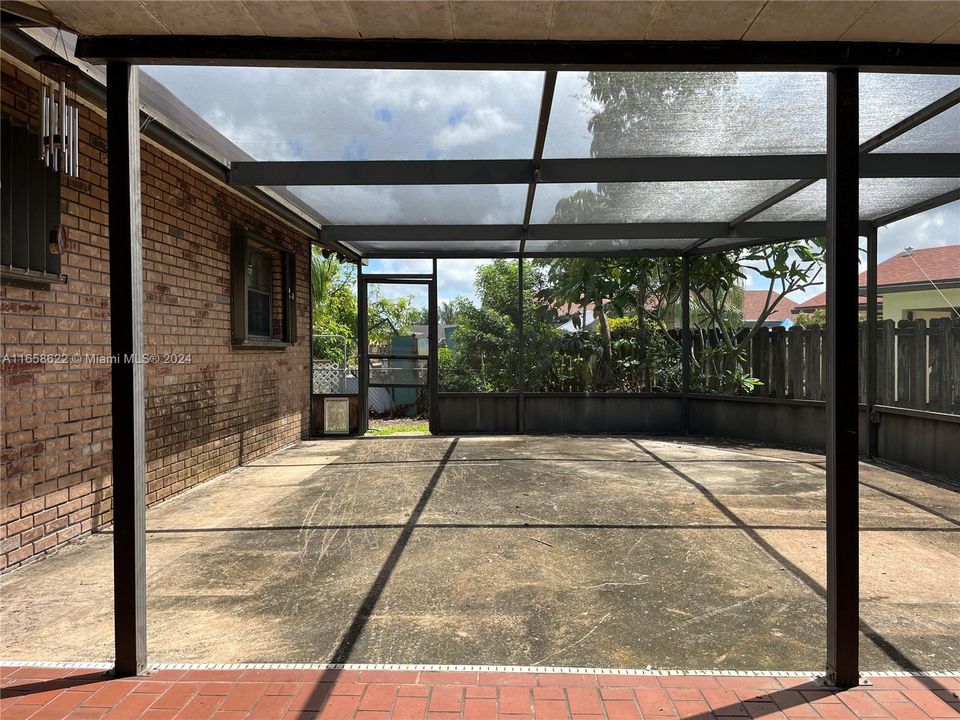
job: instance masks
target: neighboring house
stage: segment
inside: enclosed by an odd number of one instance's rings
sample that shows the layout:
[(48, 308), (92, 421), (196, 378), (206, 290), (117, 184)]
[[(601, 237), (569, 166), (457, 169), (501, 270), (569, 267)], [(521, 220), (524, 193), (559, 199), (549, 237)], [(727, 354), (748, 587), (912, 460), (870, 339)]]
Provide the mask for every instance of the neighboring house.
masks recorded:
[(589, 303), (582, 305), (575, 303), (568, 303), (556, 307), (557, 315), (554, 325), (560, 332), (573, 333), (593, 329), (597, 319), (594, 314), (594, 303)]
[[(960, 306), (960, 245), (922, 249), (909, 249), (894, 256), (879, 264), (877, 268), (878, 298), (878, 312), (883, 319), (902, 320), (929, 320), (942, 317), (958, 317)], [(797, 314), (825, 308), (826, 302), (825, 292), (793, 307), (792, 313)], [(860, 292), (866, 293), (866, 271), (859, 276)], [(866, 310), (866, 296), (860, 296), (860, 310)]]
[[(744, 327), (752, 328), (757, 322), (768, 301), (769, 291), (765, 290), (742, 290), (741, 312)], [(794, 324), (791, 314), (796, 302), (784, 296), (779, 301), (774, 309), (764, 320), (763, 326), (770, 328), (783, 326), (788, 327)], [(681, 328), (681, 309), (679, 303), (673, 308), (669, 308), (668, 315), (674, 315), (667, 322), (670, 328)], [(650, 301), (647, 306), (648, 310), (656, 310), (656, 301)], [(691, 292), (691, 306), (695, 307), (696, 299)], [(770, 302), (776, 299), (775, 293)]]
[[(751, 328), (755, 326), (762, 312), (768, 303), (769, 291), (763, 290), (744, 290), (741, 309), (744, 327)], [(782, 297), (764, 321), (763, 326), (768, 328), (779, 327), (789, 327), (795, 323), (790, 314), (797, 303), (787, 297)], [(771, 303), (776, 299), (775, 295), (769, 299)]]
[[(442, 323), (438, 325), (438, 343), (439, 347), (446, 347), (453, 349), (455, 345), (455, 333), (457, 326), (456, 324), (444, 324)], [(428, 353), (429, 343), (429, 325), (425, 324), (413, 324), (411, 328), (411, 334), (417, 337), (419, 342), (419, 348), (418, 352), (425, 355)]]

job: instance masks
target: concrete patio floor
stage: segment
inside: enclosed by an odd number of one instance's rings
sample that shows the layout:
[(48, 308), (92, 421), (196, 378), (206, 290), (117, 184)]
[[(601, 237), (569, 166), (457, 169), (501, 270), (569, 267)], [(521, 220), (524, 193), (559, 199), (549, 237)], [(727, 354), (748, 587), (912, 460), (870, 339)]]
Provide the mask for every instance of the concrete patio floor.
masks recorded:
[[(824, 665), (824, 472), (822, 455), (686, 439), (605, 437), (509, 437), (343, 439), (305, 442), (222, 476), (148, 511), (148, 642), (151, 662), (285, 662), (415, 663), (692, 669), (817, 670)], [(956, 670), (960, 662), (960, 492), (865, 463), (861, 466), (862, 652), (864, 670)], [(109, 661), (112, 657), (111, 536), (104, 532), (0, 578), (5, 609), (0, 658), (17, 660)]]

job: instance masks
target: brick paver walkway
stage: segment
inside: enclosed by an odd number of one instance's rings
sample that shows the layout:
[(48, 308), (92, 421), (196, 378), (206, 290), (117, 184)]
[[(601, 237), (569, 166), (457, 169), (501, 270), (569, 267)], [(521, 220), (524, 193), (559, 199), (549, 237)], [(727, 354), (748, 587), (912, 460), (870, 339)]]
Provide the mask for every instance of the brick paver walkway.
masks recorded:
[(893, 718), (900, 720), (934, 720), (960, 717), (960, 677), (871, 677), (869, 686), (846, 691), (827, 689), (801, 677), (538, 674), (495, 672), (428, 672), (368, 670), (160, 670), (145, 678), (111, 679), (101, 670), (24, 667), (0, 667), (2, 720), (106, 719), (183, 720), (197, 719), (236, 720), (260, 718), (354, 720), (632, 720), (677, 718), (707, 720), (724, 717), (829, 720)]

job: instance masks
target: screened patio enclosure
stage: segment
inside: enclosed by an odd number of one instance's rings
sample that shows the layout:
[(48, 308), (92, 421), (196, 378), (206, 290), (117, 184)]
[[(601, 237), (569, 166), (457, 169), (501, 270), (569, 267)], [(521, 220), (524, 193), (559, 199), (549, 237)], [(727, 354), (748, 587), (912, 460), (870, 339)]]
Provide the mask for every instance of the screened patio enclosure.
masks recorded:
[[(136, 64), (290, 65), (364, 67), (540, 73), (541, 86), (532, 90), (527, 152), (482, 158), (403, 157), (404, 145), (394, 144), (393, 157), (352, 160), (308, 156), (310, 148), (299, 144), (295, 160), (265, 158), (233, 165), (231, 184), (294, 187), (327, 217), (318, 241), (351, 260), (395, 258), (676, 256), (682, 258), (682, 367), (680, 392), (652, 397), (639, 394), (540, 396), (526, 393), (521, 367), (515, 392), (445, 398), (431, 417), (443, 433), (503, 431), (483, 425), (490, 416), (518, 431), (754, 433), (757, 440), (778, 441), (777, 432), (806, 432), (826, 448), (827, 679), (840, 686), (857, 685), (859, 620), (858, 460), (862, 435), (869, 454), (929, 442), (927, 455), (955, 469), (958, 423), (944, 413), (888, 411), (878, 429), (875, 396), (876, 352), (867, 352), (867, 401), (862, 414), (858, 398), (858, 238), (867, 238), (868, 296), (876, 297), (876, 230), (884, 224), (960, 199), (960, 159), (956, 116), (960, 92), (955, 47), (872, 43), (689, 43), (341, 41), (318, 38), (156, 37), (81, 37), (78, 55), (108, 64), (111, 277), (113, 302), (131, 299), (131, 314), (112, 317), (115, 351), (132, 352), (143, 334), (138, 308), (140, 264), (138, 199), (133, 181), (138, 173)], [(690, 393), (690, 266), (700, 255), (751, 245), (822, 236), (826, 242), (825, 401), (782, 401), (745, 404)], [(117, 672), (133, 675), (146, 665), (143, 492), (142, 382), (135, 369), (113, 368), (114, 477), (133, 479), (118, 483), (114, 498)], [(565, 105), (587, 81), (592, 81), (605, 107), (589, 109), (590, 122)], [(867, 332), (874, 333), (876, 302), (869, 302)], [(525, 329), (521, 318), (515, 340), (524, 349)], [(517, 297), (523, 296), (524, 279), (518, 271)], [(712, 89), (685, 84), (697, 77)]]
[[(730, 250), (827, 235), (828, 73), (744, 71), (518, 71), (502, 81), (504, 73), (481, 70), (386, 70), (387, 82), (417, 83), (421, 97), (441, 98), (443, 87), (456, 93), (473, 82), (493, 90), (485, 101), (510, 129), (499, 144), (429, 146), (422, 137), (411, 143), (382, 144), (356, 130), (365, 160), (341, 160), (302, 125), (286, 141), (301, 159), (290, 162), (288, 146), (255, 139), (248, 148), (258, 160), (233, 162), (229, 181), (235, 185), (283, 186), (298, 194), (328, 220), (319, 237), (324, 244), (357, 261), (409, 259), (511, 259), (535, 262), (551, 258), (674, 257), (695, 268), (699, 257)], [(668, 388), (545, 389), (522, 361), (511, 369), (517, 380), (484, 393), (453, 391), (431, 374), (431, 429), (437, 433), (508, 432), (684, 432), (746, 435), (750, 438), (824, 448), (822, 395), (794, 389), (767, 398), (763, 409), (693, 392), (689, 384), (690, 327), (686, 328), (684, 379)], [(859, 73), (857, 111), (858, 216), (853, 245), (864, 239), (866, 266), (876, 268), (877, 228), (960, 199), (960, 76), (951, 73)], [(355, 79), (362, 90), (367, 70), (267, 69), (251, 89), (256, 105), (266, 105), (266, 86), (293, 81), (321, 93)], [(860, 393), (863, 454), (905, 461), (900, 432), (867, 419), (876, 413), (876, 380), (862, 381), (872, 391)], [(911, 464), (944, 473), (958, 460), (926, 448), (926, 457)], [(527, 357), (521, 311), (519, 325), (505, 342), (516, 345), (516, 358)], [(760, 429), (747, 419), (755, 412), (768, 412), (778, 420)], [(524, 286), (517, 263), (517, 308), (532, 289)], [(225, 81), (237, 70), (206, 70)], [(434, 114), (446, 115), (449, 104), (436, 100)], [(878, 347), (874, 337), (860, 340), (865, 347)], [(453, 110), (446, 125), (457, 128)]]

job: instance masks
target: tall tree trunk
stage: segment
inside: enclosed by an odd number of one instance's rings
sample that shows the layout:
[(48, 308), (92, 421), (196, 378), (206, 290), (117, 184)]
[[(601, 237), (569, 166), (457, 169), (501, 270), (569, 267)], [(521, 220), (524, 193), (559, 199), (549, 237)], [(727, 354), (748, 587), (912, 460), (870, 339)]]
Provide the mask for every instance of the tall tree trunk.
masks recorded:
[(603, 352), (601, 377), (605, 380), (612, 376), (612, 344), (609, 326), (602, 300), (598, 300), (595, 305), (595, 312), (599, 323), (601, 335)]

